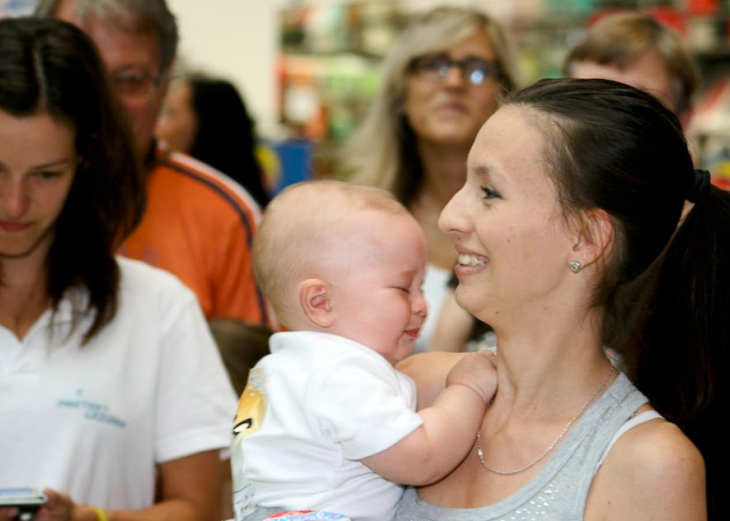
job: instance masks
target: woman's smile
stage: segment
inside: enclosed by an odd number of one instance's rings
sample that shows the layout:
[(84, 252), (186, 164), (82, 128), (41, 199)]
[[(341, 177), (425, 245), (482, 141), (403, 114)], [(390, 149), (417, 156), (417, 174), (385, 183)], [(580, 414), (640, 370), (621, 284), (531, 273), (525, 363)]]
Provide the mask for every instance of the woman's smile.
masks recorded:
[(478, 254), (463, 247), (457, 244), (456, 249), (458, 255), (455, 267), (455, 272), (457, 276), (467, 276), (481, 271), (489, 262), (489, 258), (486, 256)]

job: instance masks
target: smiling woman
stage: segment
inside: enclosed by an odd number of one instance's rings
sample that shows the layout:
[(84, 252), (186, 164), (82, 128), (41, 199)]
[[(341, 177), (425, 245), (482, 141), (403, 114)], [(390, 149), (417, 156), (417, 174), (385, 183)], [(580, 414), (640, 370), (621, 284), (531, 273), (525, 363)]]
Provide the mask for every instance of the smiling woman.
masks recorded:
[[(556, 289), (571, 281), (571, 273), (564, 269), (566, 251), (572, 251), (572, 235), (557, 206), (555, 187), (545, 172), (542, 151), (531, 144), (541, 142), (541, 132), (517, 109), (508, 107), (497, 112), (481, 130), (469, 157), (467, 183), (454, 197), (441, 215), (440, 226), (453, 234), (458, 230), (456, 249), (461, 256), (455, 270), (460, 282), (456, 292), (457, 301), (471, 313), (484, 322), (520, 321), (524, 313), (545, 314), (540, 309), (556, 309), (563, 297)], [(550, 302), (544, 298), (548, 295), (552, 296)]]
[[(0, 19), (0, 389), (1, 447), (0, 488), (41, 487), (49, 500), (34, 517), (39, 521), (105, 521), (107, 507), (116, 521), (172, 518), (191, 521), (217, 519), (219, 466), (218, 450), (227, 444), (235, 399), (195, 296), (172, 276), (137, 262), (114, 257), (120, 243), (138, 224), (145, 202), (144, 175), (134, 145), (93, 44), (78, 28), (55, 19)], [(12, 508), (0, 508), (0, 521), (14, 520), (20, 512)]]
[[(456, 470), (439, 482), (405, 494), (396, 521), (536, 519), (632, 520), (705, 520), (709, 501), (711, 519), (727, 519), (722, 478), (729, 451), (721, 432), (730, 398), (725, 380), (730, 332), (726, 318), (729, 308), (727, 267), (730, 262), (730, 195), (709, 185), (709, 173), (695, 170), (678, 118), (652, 95), (616, 82), (603, 80), (544, 80), (511, 96), (481, 129), (469, 154), (466, 183), (447, 205), (438, 223), (456, 239), (459, 305), (494, 328), (498, 341), (498, 393), (484, 416), (472, 451)], [(433, 353), (409, 359), (400, 367), (419, 383), (419, 406), (427, 406), (443, 387), (444, 375), (462, 356)], [(614, 369), (604, 353), (604, 343), (624, 353), (627, 376)], [(683, 218), (685, 200), (695, 204)]]

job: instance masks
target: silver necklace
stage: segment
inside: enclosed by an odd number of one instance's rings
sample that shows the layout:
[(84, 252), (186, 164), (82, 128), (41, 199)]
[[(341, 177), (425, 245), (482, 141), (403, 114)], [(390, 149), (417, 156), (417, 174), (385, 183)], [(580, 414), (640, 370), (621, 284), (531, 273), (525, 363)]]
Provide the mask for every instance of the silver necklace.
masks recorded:
[(581, 408), (578, 412), (567, 424), (561, 432), (538, 457), (523, 467), (516, 470), (508, 471), (501, 471), (488, 466), (485, 460), (484, 453), (481, 444), (481, 440), (480, 431), (477, 432), (477, 455), (482, 465), (490, 472), (500, 475), (515, 475), (527, 470), (535, 465), (543, 459), (554, 449), (557, 444), (566, 434), (574, 423), (582, 414), (591, 402), (603, 391), (614, 372), (614, 368), (612, 366), (608, 375), (591, 397)]

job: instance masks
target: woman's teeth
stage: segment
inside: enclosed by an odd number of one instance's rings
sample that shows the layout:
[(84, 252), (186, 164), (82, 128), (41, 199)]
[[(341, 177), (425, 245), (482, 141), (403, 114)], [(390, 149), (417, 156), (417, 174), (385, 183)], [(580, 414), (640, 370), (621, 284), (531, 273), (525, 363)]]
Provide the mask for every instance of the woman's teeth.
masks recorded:
[(474, 267), (481, 267), (486, 265), (485, 259), (472, 255), (460, 254), (458, 257), (458, 264), (462, 265)]

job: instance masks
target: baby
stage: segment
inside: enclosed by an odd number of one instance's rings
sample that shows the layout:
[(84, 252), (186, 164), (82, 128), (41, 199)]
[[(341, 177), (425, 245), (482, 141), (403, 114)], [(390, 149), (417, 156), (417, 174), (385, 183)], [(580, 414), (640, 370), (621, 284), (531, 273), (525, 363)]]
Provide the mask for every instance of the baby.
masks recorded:
[(254, 243), (254, 265), (258, 281), (288, 332), (274, 334), (270, 340), (271, 354), (263, 358), (252, 371), (237, 412), (233, 450), (234, 504), (239, 521), (259, 507), (276, 507), (283, 510), (313, 509), (339, 513), (358, 521), (384, 521), (392, 518), (404, 484), (422, 485), (436, 481), (452, 470), (470, 452), (488, 402), (496, 391), (496, 377), (491, 354), (472, 353), (450, 371), (446, 388), (433, 406), (416, 413), (416, 384), (393, 366), (411, 354), (427, 311), (421, 288), (427, 261), (427, 247), (422, 231), (404, 207), (382, 191), (334, 181), (318, 181), (298, 184), (284, 191), (268, 207)]

